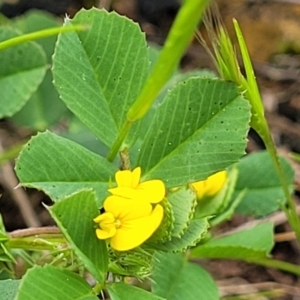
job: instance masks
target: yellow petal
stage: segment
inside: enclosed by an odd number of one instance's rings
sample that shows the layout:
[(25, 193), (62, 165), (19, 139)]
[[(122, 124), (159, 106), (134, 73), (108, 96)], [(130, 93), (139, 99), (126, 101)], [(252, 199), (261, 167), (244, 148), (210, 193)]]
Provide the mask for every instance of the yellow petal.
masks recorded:
[(137, 188), (138, 189), (135, 189), (127, 187), (121, 187), (113, 188), (108, 190), (111, 194), (122, 197), (135, 200), (140, 200), (138, 199), (144, 200), (150, 203), (157, 203), (161, 201), (164, 197), (165, 195), (165, 188), (164, 183), (160, 180), (151, 180), (139, 184)]
[(140, 180), (141, 174), (141, 169), (142, 168), (139, 167), (135, 168), (132, 172), (132, 178), (131, 187), (135, 189), (136, 187), (137, 189)]
[(130, 187), (127, 187), (121, 186), (116, 188), (108, 189), (108, 191), (113, 195), (114, 195), (130, 199), (137, 198), (137, 190)]
[(130, 220), (122, 224), (120, 228), (118, 228), (116, 233), (111, 239), (110, 243), (112, 248), (118, 251), (126, 251), (135, 248), (139, 246), (149, 238), (154, 233), (161, 223), (163, 216), (163, 207), (158, 204), (149, 215), (142, 218)]
[(107, 239), (112, 237), (116, 234), (117, 230), (116, 227), (111, 227), (111, 228), (104, 230), (100, 229), (96, 229), (96, 234), (99, 240), (100, 239), (102, 240)]
[(132, 177), (132, 172), (128, 170), (125, 170), (121, 171), (117, 171), (115, 175), (115, 178), (118, 186), (127, 187), (131, 187)]
[(114, 215), (109, 212), (104, 212), (106, 213), (101, 214), (93, 220), (97, 223), (99, 223), (99, 227), (101, 228), (96, 229), (96, 234), (99, 239), (106, 239), (112, 237), (116, 232), (116, 221)]
[(215, 195), (221, 190), (225, 183), (227, 179), (227, 172), (225, 171), (221, 171), (211, 176), (210, 176), (205, 180), (192, 183), (192, 185), (195, 190), (197, 194), (197, 198), (200, 199), (204, 197), (211, 197)]
[(195, 189), (197, 197), (197, 199), (200, 199), (204, 197), (205, 191), (205, 186), (204, 181), (197, 181), (199, 182), (195, 182), (191, 184), (194, 189)]
[(114, 215), (108, 212), (104, 213), (103, 213), (98, 216), (92, 220), (95, 221), (93, 222), (99, 223), (104, 220), (108, 220), (108, 222), (113, 222), (115, 219)]
[(138, 193), (136, 197), (140, 198), (149, 202), (150, 203), (157, 203), (163, 200), (163, 199), (165, 195), (165, 188), (164, 183), (160, 180), (148, 180), (150, 181), (146, 181), (139, 184), (137, 190)]
[(116, 172), (115, 177), (118, 187), (126, 187), (135, 189), (138, 185), (140, 179), (141, 173), (141, 169), (139, 166), (132, 171), (128, 170), (118, 171)]
[(219, 192), (221, 190), (227, 179), (227, 172), (225, 171), (221, 171), (209, 177), (206, 181), (206, 193), (205, 191), (206, 196), (213, 196)]
[(149, 203), (145, 201), (141, 200), (136, 200), (128, 199), (116, 196), (108, 196), (104, 202), (104, 208), (106, 212), (109, 212), (113, 214), (115, 218), (122, 222), (128, 220), (130, 220), (140, 218), (146, 216), (150, 214), (152, 210), (152, 205)]

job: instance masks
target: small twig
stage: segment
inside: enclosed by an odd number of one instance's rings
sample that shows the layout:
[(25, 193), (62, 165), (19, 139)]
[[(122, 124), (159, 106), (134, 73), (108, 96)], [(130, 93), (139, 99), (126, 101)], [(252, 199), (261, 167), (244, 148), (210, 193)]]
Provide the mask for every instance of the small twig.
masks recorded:
[(293, 4), (300, 5), (300, 0), (273, 0), (271, 1), (281, 3), (288, 4)]
[(104, 9), (109, 10), (111, 5), (112, 0), (99, 0), (98, 3), (98, 8), (100, 9)]
[(48, 226), (50, 227), (45, 227), (29, 228), (17, 230), (14, 231), (7, 234), (12, 238), (17, 238), (22, 237), (35, 236), (43, 234), (60, 234), (61, 232), (59, 228), (54, 226)]
[(291, 231), (293, 232), (288, 232), (276, 234), (274, 238), (274, 239), (276, 242), (280, 242), (291, 241), (296, 240), (296, 237), (295, 232)]
[[(19, 183), (16, 177), (13, 169), (10, 163), (9, 162), (2, 164), (1, 171), (2, 175), (2, 182), (9, 191), (13, 199), (19, 208), (25, 223), (28, 227), (37, 227), (41, 226), (41, 223), (33, 209), (29, 200), (25, 192), (20, 188), (16, 189)], [(4, 151), (3, 150), (0, 140), (0, 152)]]
[[(236, 233), (241, 231), (246, 230), (255, 226), (262, 223), (267, 222), (273, 222), (275, 226), (282, 224), (287, 221), (285, 213), (281, 212), (277, 212), (273, 214), (264, 218), (262, 218), (258, 220), (253, 220), (245, 223), (240, 226), (233, 229), (220, 234), (215, 237), (217, 238), (225, 236)], [(300, 205), (298, 205), (297, 207), (296, 205), (297, 213), (299, 216), (300, 214)]]
[(69, 244), (60, 230), (56, 227), (40, 227), (38, 228), (30, 228), (26, 229), (18, 230), (8, 233), (10, 239), (6, 242), (6, 246), (10, 249), (19, 249), (37, 251), (41, 251), (47, 255), (47, 250), (54, 251), (52, 250), (59, 251), (64, 250), (69, 248)]
[(275, 290), (283, 292), (286, 295), (293, 295), (295, 296), (300, 295), (300, 288), (274, 282), (267, 282), (255, 283), (251, 284), (251, 283), (242, 284), (224, 285), (224, 281), (217, 281), (218, 284), (221, 296), (238, 295), (242, 295), (251, 294), (255, 291), (270, 290)]

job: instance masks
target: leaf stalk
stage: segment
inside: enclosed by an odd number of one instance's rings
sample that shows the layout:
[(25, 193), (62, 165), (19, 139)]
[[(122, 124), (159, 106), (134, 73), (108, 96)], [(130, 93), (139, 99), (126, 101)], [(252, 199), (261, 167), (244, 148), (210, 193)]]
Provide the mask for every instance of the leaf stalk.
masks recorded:
[(74, 25), (76, 26), (68, 27), (55, 27), (42, 30), (26, 34), (22, 34), (22, 35), (11, 38), (2, 42), (0, 42), (0, 51), (10, 47), (16, 46), (20, 44), (39, 39), (45, 38), (62, 33), (70, 32), (72, 31), (83, 30), (87, 29), (87, 25)]
[(192, 39), (195, 30), (210, 0), (185, 0), (182, 5), (177, 15), (169, 33), (164, 46), (160, 54), (159, 58), (145, 84), (140, 95), (130, 108), (127, 114), (127, 119), (121, 129), (119, 134), (108, 155), (107, 159), (111, 161), (115, 158), (133, 122), (143, 117), (152, 105), (161, 89), (166, 83), (179, 63), (181, 58)]

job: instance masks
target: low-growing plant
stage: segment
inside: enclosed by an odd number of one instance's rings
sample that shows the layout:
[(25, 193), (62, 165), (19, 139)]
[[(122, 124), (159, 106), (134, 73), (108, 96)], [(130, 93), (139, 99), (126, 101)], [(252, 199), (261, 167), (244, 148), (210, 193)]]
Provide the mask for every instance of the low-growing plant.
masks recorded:
[[(13, 117), (14, 121), (41, 131), (25, 145), (17, 158), (15, 170), (22, 186), (41, 190), (53, 200), (53, 204), (47, 208), (58, 227), (31, 228), (7, 233), (2, 221), (0, 229), (0, 258), (1, 274), (0, 289), (3, 299), (106, 299), (219, 299), (217, 285), (209, 274), (198, 264), (189, 260), (198, 258), (237, 259), (290, 272), (300, 276), (299, 266), (273, 259), (270, 255), (274, 242), (273, 231), (274, 225), (270, 222), (261, 223), (249, 229), (221, 237), (214, 237), (213, 227), (230, 218), (236, 212), (261, 217), (283, 208), (299, 240), (300, 227), (294, 204), (290, 194), (294, 175), (291, 166), (282, 158), (278, 159), (264, 115), (263, 108), (250, 61), (238, 24), (234, 22), (246, 70), (246, 76), (242, 76), (230, 39), (221, 24), (217, 32), (212, 34), (215, 62), (221, 77), (204, 70), (182, 73), (176, 69), (180, 60), (192, 38), (200, 18), (207, 7), (209, 1), (186, 0), (179, 11), (162, 50), (157, 51), (149, 47), (138, 25), (117, 13), (95, 9), (79, 11), (73, 19), (65, 19), (64, 27), (28, 34), (32, 20), (18, 24), (25, 34), (19, 35), (8, 26), (2, 26), (0, 32), (0, 45), (1, 73), (0, 86), (2, 93), (0, 116)], [(45, 129), (59, 120), (66, 108), (95, 135), (97, 151), (92, 151), (77, 143)], [(268, 151), (246, 155), (247, 135), (251, 125), (265, 141)], [(23, 42), (60, 32), (51, 61), (51, 49), (55, 43), (40, 45), (35, 42)], [(17, 257), (21, 257), (30, 266), (22, 278), (16, 278), (14, 268)], [(57, 104), (51, 110), (52, 100), (59, 103), (58, 94), (65, 105)], [(135, 279), (141, 281), (140, 288), (133, 284)], [(52, 63), (51, 73), (46, 67)], [(41, 112), (32, 116), (30, 111)], [(40, 105), (42, 110), (32, 108)]]

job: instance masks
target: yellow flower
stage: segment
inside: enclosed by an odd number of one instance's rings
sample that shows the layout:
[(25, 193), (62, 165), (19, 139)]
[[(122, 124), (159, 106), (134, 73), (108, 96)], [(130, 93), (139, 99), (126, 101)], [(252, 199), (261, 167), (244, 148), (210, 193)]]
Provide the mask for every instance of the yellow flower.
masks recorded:
[(225, 183), (227, 179), (227, 172), (225, 171), (221, 171), (211, 176), (210, 176), (205, 180), (192, 183), (192, 186), (195, 190), (197, 195), (197, 199), (201, 199), (205, 197), (211, 197), (215, 195), (221, 190)]
[(159, 226), (163, 217), (163, 207), (159, 204), (153, 209), (151, 204), (146, 201), (128, 199), (117, 196), (110, 196), (105, 200), (104, 205), (105, 212), (94, 219), (95, 222), (99, 224), (100, 229), (96, 229), (96, 234), (99, 239), (106, 239), (110, 238), (110, 244), (113, 249), (120, 251), (125, 251), (137, 247), (147, 240), (155, 231)]
[(132, 171), (127, 170), (121, 171), (117, 171), (115, 177), (118, 187), (110, 189), (109, 188), (109, 192), (114, 195), (119, 196), (130, 199), (142, 199), (151, 203), (158, 203), (164, 198), (165, 194), (165, 188), (164, 183), (160, 180), (150, 180), (145, 182), (139, 183), (141, 174), (141, 168), (137, 167)]
[(113, 249), (120, 251), (126, 251), (139, 246), (149, 238), (154, 233), (161, 223), (164, 213), (162, 205), (158, 204), (165, 196), (165, 187), (163, 182), (159, 180), (152, 180), (141, 183), (139, 183), (141, 172), (141, 168), (135, 168), (132, 172), (127, 170), (123, 171), (118, 171), (115, 176), (118, 187), (108, 190), (113, 195), (106, 198), (104, 202), (104, 208), (105, 212), (93, 220), (100, 225), (96, 230), (96, 234), (98, 238), (102, 240), (106, 239), (110, 239), (110, 244)]

